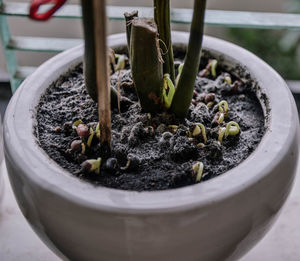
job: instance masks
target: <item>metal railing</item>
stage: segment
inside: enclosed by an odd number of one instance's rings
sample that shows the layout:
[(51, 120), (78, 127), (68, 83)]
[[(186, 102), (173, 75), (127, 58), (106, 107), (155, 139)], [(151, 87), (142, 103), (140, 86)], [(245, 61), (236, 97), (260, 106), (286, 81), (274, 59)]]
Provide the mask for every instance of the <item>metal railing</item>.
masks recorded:
[[(31, 73), (35, 70), (35, 67), (19, 66), (17, 59), (16, 52), (19, 51), (25, 52), (27, 51), (57, 53), (82, 43), (82, 39), (73, 39), (46, 37), (17, 36), (11, 35), (10, 28), (7, 19), (8, 16), (19, 17), (28, 17), (29, 4), (14, 2), (6, 3), (0, 0), (0, 34), (8, 72), (10, 76), (11, 87), (13, 92), (17, 89), (20, 83)], [(237, 11), (210, 10), (206, 10), (205, 24), (209, 26), (214, 26), (244, 28), (269, 29), (286, 29), (293, 30), (300, 29), (300, 14), (282, 13), (251, 12)], [(107, 6), (107, 13), (110, 20), (123, 20), (123, 14), (134, 9), (139, 11), (140, 16), (153, 16), (153, 8), (147, 7)], [(71, 19), (81, 19), (81, 9), (80, 5), (73, 5), (69, 4), (64, 6), (54, 14), (54, 18)], [(177, 9), (171, 9), (171, 22), (178, 24), (191, 24), (193, 9)], [(47, 6), (42, 7), (47, 9)]]

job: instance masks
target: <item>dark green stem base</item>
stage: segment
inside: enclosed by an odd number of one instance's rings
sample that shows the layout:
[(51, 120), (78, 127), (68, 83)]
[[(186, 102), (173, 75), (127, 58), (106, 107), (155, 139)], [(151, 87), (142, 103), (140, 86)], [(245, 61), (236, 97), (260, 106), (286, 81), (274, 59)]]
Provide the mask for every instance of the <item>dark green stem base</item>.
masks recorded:
[(142, 109), (146, 112), (157, 112), (161, 110), (162, 106), (163, 71), (162, 60), (159, 44), (157, 29), (156, 25), (152, 19), (140, 18), (136, 18), (132, 20), (131, 36), (130, 51), (131, 69), (133, 80), (135, 85)]
[(186, 117), (192, 99), (194, 87), (194, 83), (199, 69), (201, 53), (203, 33), (204, 23), (205, 8), (206, 4), (206, 0), (194, 0), (194, 10), (189, 41), (187, 52), (185, 59), (184, 65), (175, 93), (172, 104), (170, 110), (177, 116), (182, 118)]

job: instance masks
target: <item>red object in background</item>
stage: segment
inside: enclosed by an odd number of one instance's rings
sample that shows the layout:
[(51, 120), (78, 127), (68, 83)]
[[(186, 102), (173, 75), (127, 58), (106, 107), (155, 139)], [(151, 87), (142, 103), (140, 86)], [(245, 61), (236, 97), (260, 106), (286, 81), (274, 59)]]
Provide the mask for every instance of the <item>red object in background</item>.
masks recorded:
[[(30, 18), (34, 19), (35, 20), (40, 20), (44, 21), (49, 19), (67, 0), (32, 0), (30, 8)], [(44, 4), (49, 4), (53, 5), (51, 8), (44, 13), (38, 13), (38, 9)]]

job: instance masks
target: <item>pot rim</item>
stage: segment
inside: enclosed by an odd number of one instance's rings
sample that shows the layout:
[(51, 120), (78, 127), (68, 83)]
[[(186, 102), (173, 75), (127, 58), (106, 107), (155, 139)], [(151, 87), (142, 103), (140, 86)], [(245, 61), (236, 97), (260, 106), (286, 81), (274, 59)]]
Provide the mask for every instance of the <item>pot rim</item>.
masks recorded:
[[(160, 191), (145, 191), (141, 192), (120, 190), (93, 185), (79, 179), (57, 165), (38, 145), (34, 133), (36, 106), (45, 89), (62, 74), (82, 61), (83, 49), (82, 45), (75, 47), (57, 55), (45, 62), (30, 76), (24, 81), (12, 98), (6, 111), (4, 125), (4, 140), (6, 160), (17, 168), (22, 178), (27, 179), (42, 190), (54, 194), (67, 201), (84, 207), (102, 211), (131, 214), (162, 213), (175, 212), (217, 204), (227, 198), (232, 197), (253, 186), (266, 176), (271, 175), (273, 170), (283, 160), (294, 140), (297, 129), (298, 119), (295, 104), (290, 92), (284, 80), (268, 65), (255, 55), (244, 49), (233, 44), (216, 38), (205, 36), (203, 43), (204, 48), (215, 54), (219, 54), (226, 59), (230, 59), (246, 67), (252, 78), (256, 80), (261, 89), (260, 96), (265, 94), (268, 99), (268, 127), (264, 136), (257, 148), (239, 165), (223, 174), (210, 180), (186, 187)], [(125, 33), (108, 36), (108, 43), (111, 47), (115, 47), (126, 44)], [(185, 44), (188, 40), (189, 34), (182, 32), (173, 32), (173, 43)]]

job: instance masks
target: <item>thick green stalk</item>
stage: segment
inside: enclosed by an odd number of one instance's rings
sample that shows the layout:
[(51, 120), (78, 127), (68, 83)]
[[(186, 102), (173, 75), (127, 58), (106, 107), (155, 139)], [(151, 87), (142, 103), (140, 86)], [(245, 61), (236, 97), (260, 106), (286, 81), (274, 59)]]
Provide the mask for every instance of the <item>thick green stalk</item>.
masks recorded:
[(153, 19), (141, 18), (136, 18), (132, 20), (130, 48), (131, 72), (142, 109), (146, 112), (156, 112), (161, 110), (162, 106), (163, 75), (162, 60), (159, 44), (157, 29)]
[(192, 99), (194, 87), (195, 80), (198, 73), (200, 61), (202, 44), (203, 33), (204, 23), (204, 18), (205, 12), (206, 0), (194, 0), (194, 10), (190, 33), (189, 43), (183, 69), (180, 77), (178, 83), (173, 100), (170, 110), (178, 117), (184, 117), (187, 115), (190, 104)]
[(93, 99), (93, 100), (97, 102), (98, 96), (97, 96), (96, 73), (96, 59), (95, 50), (94, 27), (94, 21), (93, 8), (93, 4), (91, 0), (85, 1), (87, 0), (82, 0), (82, 6), (83, 24), (85, 44), (84, 65), (85, 85), (89, 94)]
[[(84, 31), (85, 48), (84, 57), (84, 67), (85, 85), (88, 92), (92, 99), (97, 102), (98, 97), (97, 93), (96, 74), (96, 62), (95, 45), (94, 22), (93, 8), (93, 4), (91, 0), (82, 0), (83, 27)], [(117, 92), (112, 89), (111, 92), (111, 99), (114, 101), (118, 99)], [(112, 106), (115, 104), (113, 101)]]
[(134, 11), (130, 13), (124, 13), (125, 20), (126, 24), (126, 34), (127, 38), (128, 54), (130, 51), (130, 42), (131, 34), (132, 20), (136, 17), (138, 17), (138, 11), (134, 10), (136, 11)]
[(163, 73), (165, 74), (169, 74), (171, 79), (174, 84), (175, 82), (175, 75), (174, 62), (172, 42), (171, 38), (170, 19), (170, 0), (154, 0), (154, 18), (158, 28), (159, 37), (162, 42), (160, 44), (162, 48), (163, 52), (162, 57), (164, 61), (163, 68)]

